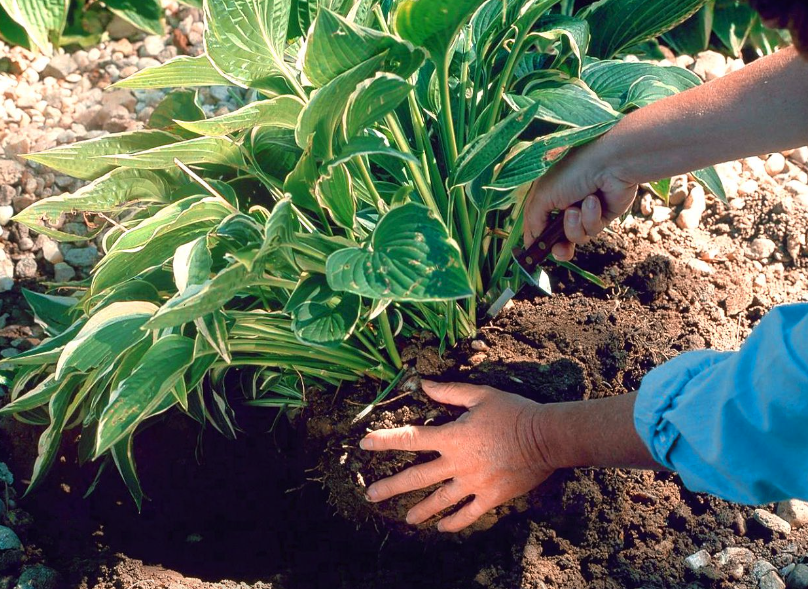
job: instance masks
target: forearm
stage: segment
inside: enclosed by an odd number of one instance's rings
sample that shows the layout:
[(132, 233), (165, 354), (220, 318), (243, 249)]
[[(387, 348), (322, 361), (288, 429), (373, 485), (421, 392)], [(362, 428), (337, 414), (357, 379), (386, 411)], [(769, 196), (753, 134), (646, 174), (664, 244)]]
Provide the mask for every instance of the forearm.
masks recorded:
[(623, 180), (640, 183), (689, 172), (722, 162), (799, 147), (808, 143), (808, 60), (801, 58), (793, 47), (762, 59), (741, 70), (714, 81), (660, 101), (629, 114), (610, 132), (593, 145), (605, 168)]
[(576, 402), (543, 405), (533, 420), (533, 438), (545, 460), (554, 468), (585, 467), (616, 467), (661, 470), (661, 466), (654, 461), (635, 429), (633, 415), (636, 392), (614, 397)]

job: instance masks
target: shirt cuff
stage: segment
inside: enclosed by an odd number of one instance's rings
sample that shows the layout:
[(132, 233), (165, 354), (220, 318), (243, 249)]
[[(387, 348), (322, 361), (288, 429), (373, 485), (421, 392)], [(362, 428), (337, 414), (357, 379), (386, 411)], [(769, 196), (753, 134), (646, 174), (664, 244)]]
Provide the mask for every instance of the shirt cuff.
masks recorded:
[(735, 352), (721, 352), (709, 350), (701, 350), (684, 353), (649, 372), (643, 379), (635, 401), (634, 414), (635, 429), (655, 461), (662, 466), (670, 470), (676, 470), (670, 459), (672, 448), (680, 436), (680, 432), (674, 424), (667, 419), (666, 414), (676, 408), (678, 401), (687, 385), (706, 370), (732, 356)]

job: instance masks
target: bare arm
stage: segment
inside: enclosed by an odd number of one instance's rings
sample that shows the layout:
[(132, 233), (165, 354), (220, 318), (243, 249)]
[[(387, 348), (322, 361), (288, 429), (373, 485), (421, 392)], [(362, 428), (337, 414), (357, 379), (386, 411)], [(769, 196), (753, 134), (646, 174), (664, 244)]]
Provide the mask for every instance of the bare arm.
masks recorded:
[(660, 466), (653, 459), (634, 428), (633, 414), (636, 392), (614, 397), (577, 402), (542, 405), (535, 417), (533, 430), (537, 447), (541, 446), (552, 468), (585, 467), (612, 467), (660, 470)]
[[(557, 244), (552, 252), (560, 259), (569, 260), (574, 252), (574, 244), (583, 244), (628, 209), (634, 198), (638, 184), (696, 170), (721, 162), (793, 148), (808, 143), (808, 60), (801, 58), (793, 47), (760, 60), (732, 74), (645, 107), (626, 116), (609, 132), (594, 142), (574, 151), (533, 184), (525, 210), (524, 237), (528, 244), (543, 231), (550, 213), (556, 209), (565, 210), (565, 228), (568, 242)], [(571, 206), (583, 200), (583, 207)]]
[(625, 117), (601, 142), (604, 160), (624, 180), (640, 183), (689, 172), (721, 162), (798, 147), (808, 143), (808, 60), (804, 59), (791, 47), (726, 76), (640, 109)]

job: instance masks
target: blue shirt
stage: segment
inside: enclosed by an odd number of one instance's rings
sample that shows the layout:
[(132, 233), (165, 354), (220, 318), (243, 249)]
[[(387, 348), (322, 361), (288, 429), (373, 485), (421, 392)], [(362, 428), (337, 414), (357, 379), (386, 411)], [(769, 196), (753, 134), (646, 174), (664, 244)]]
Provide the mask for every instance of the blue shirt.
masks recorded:
[(652, 371), (643, 379), (636, 401), (634, 413), (635, 427), (658, 464), (678, 472), (687, 488), (693, 491), (704, 492), (738, 503), (759, 504), (794, 498), (808, 500), (808, 302), (776, 307), (758, 324), (738, 352), (697, 351), (684, 353)]

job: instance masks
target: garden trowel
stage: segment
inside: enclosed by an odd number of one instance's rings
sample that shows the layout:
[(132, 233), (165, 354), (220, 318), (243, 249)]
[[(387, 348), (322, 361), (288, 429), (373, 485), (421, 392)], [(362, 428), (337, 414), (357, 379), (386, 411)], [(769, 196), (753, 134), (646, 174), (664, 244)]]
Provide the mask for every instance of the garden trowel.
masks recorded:
[(549, 293), (549, 279), (539, 266), (548, 258), (554, 245), (564, 237), (564, 213), (555, 216), (539, 237), (525, 250), (516, 247), (511, 251), (519, 271), (519, 276), (515, 276), (512, 285), (507, 286), (489, 307), (486, 313), (486, 319), (491, 319), (497, 316), (505, 306), (525, 284), (529, 284)]

